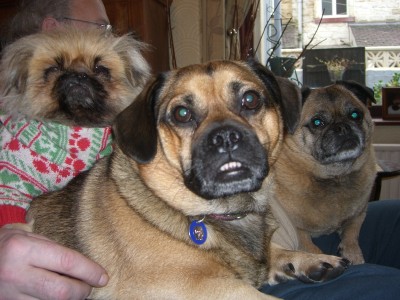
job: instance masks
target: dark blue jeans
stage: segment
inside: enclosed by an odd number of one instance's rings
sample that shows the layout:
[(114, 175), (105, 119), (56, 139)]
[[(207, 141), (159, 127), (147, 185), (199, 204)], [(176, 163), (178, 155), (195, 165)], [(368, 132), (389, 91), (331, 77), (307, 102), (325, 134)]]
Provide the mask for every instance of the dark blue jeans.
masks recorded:
[[(285, 299), (307, 300), (314, 299), (341, 299), (339, 300), (349, 299), (353, 300), (358, 299), (368, 300), (377, 299), (381, 300), (386, 299), (400, 299), (400, 200), (383, 200), (369, 203), (368, 212), (360, 233), (359, 242), (367, 263), (363, 265), (350, 266), (342, 275), (335, 279), (327, 282), (314, 284), (306, 284), (296, 280), (291, 281), (273, 286), (266, 285), (261, 290), (265, 293), (270, 294)], [(325, 253), (336, 255), (339, 242), (338, 234), (326, 235), (313, 240)]]

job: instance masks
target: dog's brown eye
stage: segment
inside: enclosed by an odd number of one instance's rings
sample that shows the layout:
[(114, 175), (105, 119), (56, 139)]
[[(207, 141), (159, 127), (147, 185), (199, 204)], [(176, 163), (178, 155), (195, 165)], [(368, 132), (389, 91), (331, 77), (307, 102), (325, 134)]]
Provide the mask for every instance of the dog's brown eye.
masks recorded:
[(50, 75), (54, 73), (56, 73), (61, 69), (57, 66), (52, 66), (48, 68), (47, 68), (44, 73), (44, 76), (46, 80), (47, 80)]
[(96, 65), (94, 69), (94, 72), (98, 75), (102, 75), (108, 77), (110, 76), (110, 71), (107, 67), (100, 65)]
[(180, 123), (185, 123), (189, 122), (192, 118), (192, 116), (191, 111), (187, 108), (183, 106), (180, 106), (176, 107), (173, 114), (176, 121)]
[(259, 107), (260, 103), (260, 99), (259, 95), (254, 92), (245, 92), (242, 99), (242, 107), (244, 107), (249, 110), (253, 110)]

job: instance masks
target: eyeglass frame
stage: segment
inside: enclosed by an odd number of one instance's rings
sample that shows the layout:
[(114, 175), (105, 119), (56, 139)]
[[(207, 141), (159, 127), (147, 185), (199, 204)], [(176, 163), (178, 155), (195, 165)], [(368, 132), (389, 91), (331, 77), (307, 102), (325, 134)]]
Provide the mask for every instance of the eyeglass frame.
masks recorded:
[(62, 17), (63, 20), (66, 20), (80, 22), (95, 25), (100, 28), (105, 30), (107, 32), (111, 32), (112, 30), (112, 25), (110, 24), (105, 24), (89, 21), (77, 19), (72, 18), (68, 17)]

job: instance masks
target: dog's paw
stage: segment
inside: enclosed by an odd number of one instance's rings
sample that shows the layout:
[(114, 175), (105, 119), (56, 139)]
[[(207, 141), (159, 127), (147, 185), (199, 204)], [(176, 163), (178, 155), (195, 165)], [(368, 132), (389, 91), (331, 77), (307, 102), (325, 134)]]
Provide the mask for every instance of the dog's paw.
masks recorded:
[(312, 261), (307, 262), (303, 262), (296, 267), (292, 265), (291, 270), (294, 277), (304, 282), (308, 283), (321, 282), (329, 280), (335, 278), (343, 273), (348, 267), (350, 263), (346, 258), (342, 258), (334, 256), (318, 255), (318, 257), (313, 258)]
[(297, 279), (303, 282), (308, 283), (323, 282), (335, 278), (343, 273), (351, 263), (348, 259), (335, 256), (320, 254), (314, 254), (306, 252), (286, 250), (284, 249), (278, 249), (273, 252), (271, 259), (271, 267), (270, 267), (268, 283), (272, 285), (292, 279)]

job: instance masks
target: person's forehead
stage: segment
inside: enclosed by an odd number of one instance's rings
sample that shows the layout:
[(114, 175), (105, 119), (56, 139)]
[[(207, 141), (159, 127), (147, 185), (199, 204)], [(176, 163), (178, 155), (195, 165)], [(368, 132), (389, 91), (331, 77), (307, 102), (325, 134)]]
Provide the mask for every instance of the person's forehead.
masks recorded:
[(105, 10), (105, 8), (101, 0), (71, 0), (70, 13), (70, 17), (87, 21), (102, 23), (109, 23), (109, 20)]

